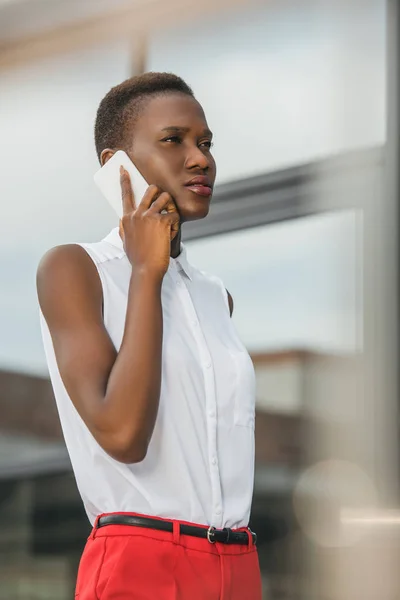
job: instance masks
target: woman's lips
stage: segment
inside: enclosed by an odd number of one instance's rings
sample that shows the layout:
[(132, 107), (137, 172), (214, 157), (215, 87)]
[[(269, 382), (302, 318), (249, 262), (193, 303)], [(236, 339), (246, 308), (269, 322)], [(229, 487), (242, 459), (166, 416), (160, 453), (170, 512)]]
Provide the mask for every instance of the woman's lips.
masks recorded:
[(192, 184), (190, 185), (184, 186), (191, 191), (199, 195), (206, 197), (210, 197), (212, 194), (212, 188), (208, 186), (197, 184)]

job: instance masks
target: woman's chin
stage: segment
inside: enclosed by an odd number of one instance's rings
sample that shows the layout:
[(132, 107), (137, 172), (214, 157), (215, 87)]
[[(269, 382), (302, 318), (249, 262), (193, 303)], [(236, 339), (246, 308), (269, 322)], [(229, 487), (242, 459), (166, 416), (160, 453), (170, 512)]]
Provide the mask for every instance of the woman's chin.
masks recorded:
[(178, 204), (178, 208), (181, 218), (181, 222), (189, 222), (203, 219), (208, 215), (210, 208), (210, 199), (202, 197), (199, 197), (199, 200), (188, 202), (183, 203), (183, 205)]

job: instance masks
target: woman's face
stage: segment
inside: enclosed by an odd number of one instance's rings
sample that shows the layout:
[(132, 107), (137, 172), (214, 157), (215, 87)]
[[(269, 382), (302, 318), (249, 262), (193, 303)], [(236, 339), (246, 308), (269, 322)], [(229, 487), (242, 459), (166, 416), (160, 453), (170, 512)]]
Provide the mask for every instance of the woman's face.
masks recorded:
[(202, 107), (193, 97), (178, 93), (168, 93), (148, 100), (132, 130), (133, 140), (128, 154), (148, 183), (156, 185), (171, 195), (175, 202), (182, 222), (204, 218), (208, 214), (216, 175), (216, 165), (210, 150), (212, 138)]

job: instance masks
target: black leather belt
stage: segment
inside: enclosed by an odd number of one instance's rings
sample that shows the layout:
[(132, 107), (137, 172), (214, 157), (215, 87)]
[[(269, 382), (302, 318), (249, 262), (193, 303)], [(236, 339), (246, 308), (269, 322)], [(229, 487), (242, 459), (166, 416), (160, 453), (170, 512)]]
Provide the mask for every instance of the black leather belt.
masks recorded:
[[(206, 539), (211, 543), (219, 542), (226, 544), (234, 544), (247, 545), (249, 541), (248, 533), (241, 531), (236, 531), (229, 528), (217, 529), (214, 527), (205, 528), (184, 524), (180, 524), (180, 534), (192, 536)], [(128, 515), (122, 515), (115, 514), (113, 515), (106, 515), (99, 518), (96, 524), (98, 528), (110, 525), (125, 525), (152, 529), (164, 531), (173, 532), (173, 522), (144, 517), (140, 517)], [(257, 541), (257, 535), (249, 530), (252, 536), (254, 545)]]

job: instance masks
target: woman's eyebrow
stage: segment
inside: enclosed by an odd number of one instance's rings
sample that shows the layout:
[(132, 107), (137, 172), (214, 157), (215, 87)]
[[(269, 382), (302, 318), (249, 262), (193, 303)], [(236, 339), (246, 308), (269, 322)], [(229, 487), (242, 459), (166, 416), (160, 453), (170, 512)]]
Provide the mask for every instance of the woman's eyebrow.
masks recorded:
[(162, 131), (171, 132), (184, 132), (186, 133), (190, 131), (190, 128), (181, 126), (169, 126), (164, 128), (163, 127)]
[[(169, 126), (162, 129), (163, 132), (182, 133), (187, 133), (191, 130), (190, 129), (189, 127), (179, 126)], [(211, 131), (207, 128), (203, 130), (202, 135), (213, 137), (213, 135)]]

